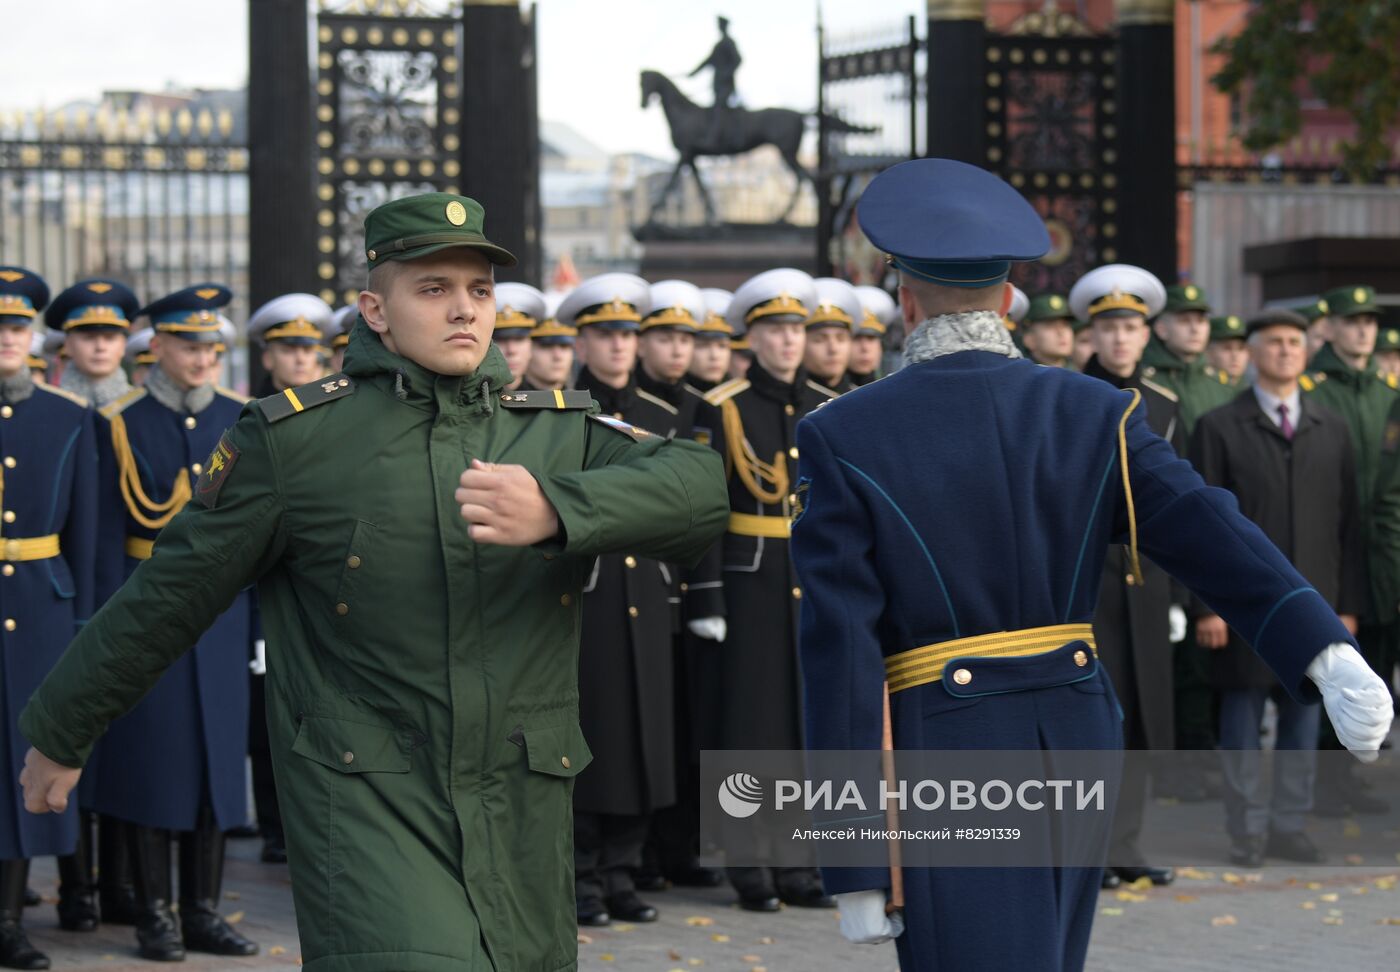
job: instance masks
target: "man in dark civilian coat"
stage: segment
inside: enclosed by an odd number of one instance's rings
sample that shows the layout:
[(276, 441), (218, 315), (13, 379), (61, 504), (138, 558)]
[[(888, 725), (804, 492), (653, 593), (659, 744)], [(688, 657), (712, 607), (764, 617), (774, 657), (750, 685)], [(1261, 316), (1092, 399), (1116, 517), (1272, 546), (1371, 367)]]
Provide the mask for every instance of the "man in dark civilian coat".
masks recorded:
[[(1345, 421), (1315, 399), (1300, 397), (1298, 379), (1305, 366), (1306, 320), (1291, 311), (1275, 310), (1259, 315), (1247, 324), (1248, 345), (1258, 375), (1251, 392), (1201, 418), (1192, 442), (1192, 462), (1207, 482), (1234, 492), (1243, 513), (1255, 522), (1340, 616), (1343, 624), (1354, 634), (1365, 599), (1365, 585), (1353, 450)], [(1258, 867), (1265, 855), (1308, 863), (1320, 862), (1321, 856), (1303, 831), (1304, 815), (1312, 806), (1319, 710), (1291, 699), (1272, 674), (1218, 615), (1208, 614), (1197, 621), (1197, 640), (1212, 652), (1208, 675), (1221, 692), (1220, 737), (1224, 754), (1226, 819), (1233, 864)], [(1259, 750), (1259, 727), (1266, 701), (1272, 696), (1279, 710), (1272, 797), (1265, 793), (1258, 757), (1240, 752)]]
[[(1141, 571), (1134, 570), (1125, 547), (1115, 545), (1107, 550), (1093, 626), (1100, 658), (1113, 683), (1123, 710), (1124, 748), (1135, 750), (1170, 750), (1174, 747), (1173, 658), (1167, 617), (1172, 602), (1171, 577), (1148, 559), (1141, 560)], [(1090, 326), (1095, 351), (1082, 372), (1121, 389), (1134, 388), (1141, 393), (1149, 428), (1172, 444), (1178, 453), (1185, 450), (1176, 394), (1142, 375), (1140, 361), (1151, 333), (1145, 317), (1130, 308), (1111, 308), (1093, 316)], [(1147, 791), (1146, 765), (1141, 758), (1126, 761), (1115, 817), (1104, 886), (1110, 888), (1147, 877), (1156, 885), (1169, 884), (1175, 878), (1171, 868), (1148, 866), (1137, 846)], [(1121, 266), (1092, 272), (1112, 284), (1118, 275), (1128, 275), (1122, 283), (1130, 288), (1132, 274), (1146, 271)]]

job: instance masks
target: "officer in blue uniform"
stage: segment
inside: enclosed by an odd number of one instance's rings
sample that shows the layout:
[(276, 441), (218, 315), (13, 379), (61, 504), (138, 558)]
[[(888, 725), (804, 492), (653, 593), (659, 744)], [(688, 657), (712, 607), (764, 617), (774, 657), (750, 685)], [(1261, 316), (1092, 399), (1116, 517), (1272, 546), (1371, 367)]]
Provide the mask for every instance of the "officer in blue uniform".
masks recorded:
[[(18, 713), (93, 610), (97, 515), (96, 442), (91, 408), (78, 396), (34, 382), (28, 362), (32, 323), (48, 301), (49, 289), (41, 278), (23, 267), (0, 267), (0, 511), (0, 660), (0, 752), (9, 774), (21, 767), (28, 744), (17, 728)], [(40, 818), (27, 813), (12, 790), (0, 804), (0, 967), (47, 970), (50, 960), (31, 946), (20, 926), (30, 857), (73, 854), (79, 829), (76, 804), (60, 815)], [(97, 919), (80, 860), (71, 859), (58, 911), (64, 927), (91, 931)]]
[[(792, 553), (803, 584), (801, 659), (806, 692), (806, 745), (813, 750), (875, 750), (881, 747), (883, 682), (888, 684), (895, 749), (1119, 749), (1123, 740), (1112, 684), (1095, 658), (1091, 623), (1106, 546), (1126, 542), (1181, 579), (1249, 641), (1295, 697), (1322, 701), (1348, 748), (1372, 759), (1394, 715), (1387, 687), (1367, 667), (1335, 613), (1222, 491), (1211, 488), (1149, 427), (1137, 392), (1023, 360), (1004, 327), (1010, 262), (1038, 259), (1050, 246), (1040, 217), (1012, 187), (980, 169), (950, 160), (903, 162), (875, 178), (860, 201), (861, 228), (899, 270), (907, 366), (897, 374), (829, 403), (798, 425), (800, 511), (792, 528)], [(904, 869), (904, 932), (886, 913), (889, 867), (826, 868), (825, 886), (838, 897), (843, 934), (861, 943), (895, 936), (904, 972), (1023, 968), (1057, 972), (1082, 969), (1100, 882), (1099, 868)]]
[[(180, 960), (187, 949), (226, 955), (251, 955), (258, 949), (217, 916), (224, 852), (224, 831), (243, 823), (246, 816), (245, 777), (249, 701), (247, 672), (252, 638), (250, 596), (241, 592), (216, 623), (165, 674), (138, 707), (112, 723), (101, 744), (92, 806), (100, 812), (130, 822), (139, 912), (136, 927), (141, 956), (158, 961)], [(158, 359), (143, 385), (100, 411), (107, 427), (98, 434), (104, 466), (111, 470), (106, 503), (118, 507), (110, 516), (104, 511), (103, 567), (99, 568), (100, 593), (110, 594), (151, 552), (160, 530), (189, 500), (194, 482), (223, 431), (235, 423), (246, 399), (215, 385), (220, 327), (217, 309), (230, 303), (230, 290), (217, 284), (200, 284), (164, 297), (142, 310), (154, 329), (152, 348)], [(171, 831), (179, 831), (179, 922), (171, 912)]]
[[(49, 336), (61, 338), (68, 360), (58, 385), (99, 410), (129, 392), (132, 387), (121, 364), (130, 327), (141, 305), (137, 295), (119, 281), (93, 277), (74, 284), (57, 295), (43, 314)], [(64, 928), (83, 930), (96, 927), (98, 912), (93, 905), (91, 889), (96, 886), (100, 896), (102, 921), (114, 924), (131, 924), (136, 914), (128, 844), (128, 826), (124, 821), (92, 813), (96, 773), (79, 785), (79, 805), (83, 813), (76, 853), (58, 860), (62, 886), (84, 889), (59, 910)], [(97, 880), (91, 874), (92, 818), (96, 816)], [(106, 428), (101, 418), (94, 420), (99, 433)]]

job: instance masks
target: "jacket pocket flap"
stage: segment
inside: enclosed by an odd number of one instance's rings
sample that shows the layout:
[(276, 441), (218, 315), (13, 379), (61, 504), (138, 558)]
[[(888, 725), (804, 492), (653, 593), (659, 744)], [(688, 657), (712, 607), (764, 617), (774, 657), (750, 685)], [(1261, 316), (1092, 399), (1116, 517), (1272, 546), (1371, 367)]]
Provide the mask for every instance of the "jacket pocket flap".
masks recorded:
[(294, 753), (343, 773), (387, 772), (406, 773), (410, 768), (410, 755), (400, 742), (400, 734), (391, 728), (319, 716), (304, 716), (292, 748)]
[(530, 770), (550, 775), (568, 778), (574, 777), (592, 761), (592, 756), (579, 726), (575, 723), (550, 727), (527, 729), (523, 731)]

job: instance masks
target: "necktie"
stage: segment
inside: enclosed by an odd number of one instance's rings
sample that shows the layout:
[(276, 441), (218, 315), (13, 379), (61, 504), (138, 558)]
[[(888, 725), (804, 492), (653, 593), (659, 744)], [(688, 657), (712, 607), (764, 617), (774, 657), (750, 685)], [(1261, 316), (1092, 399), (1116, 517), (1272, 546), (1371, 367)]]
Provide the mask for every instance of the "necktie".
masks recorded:
[(1294, 428), (1289, 416), (1289, 411), (1287, 405), (1281, 402), (1278, 406), (1278, 411), (1281, 419), (1280, 424), (1280, 428), (1285, 439), (1290, 440), (1294, 437)]

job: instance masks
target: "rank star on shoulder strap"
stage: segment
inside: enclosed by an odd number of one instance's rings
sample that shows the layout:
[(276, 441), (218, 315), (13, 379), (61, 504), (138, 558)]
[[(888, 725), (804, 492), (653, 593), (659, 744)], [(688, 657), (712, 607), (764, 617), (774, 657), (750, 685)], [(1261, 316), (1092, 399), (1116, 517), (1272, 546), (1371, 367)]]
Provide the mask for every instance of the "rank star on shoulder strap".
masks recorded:
[(520, 390), (501, 394), (499, 400), (504, 408), (535, 410), (541, 409), (564, 410), (590, 409), (594, 403), (589, 391), (545, 389), (542, 390)]
[(356, 385), (347, 375), (340, 373), (293, 388), (286, 389), (280, 393), (258, 400), (257, 405), (269, 423), (274, 423), (306, 410), (347, 396), (354, 393)]

